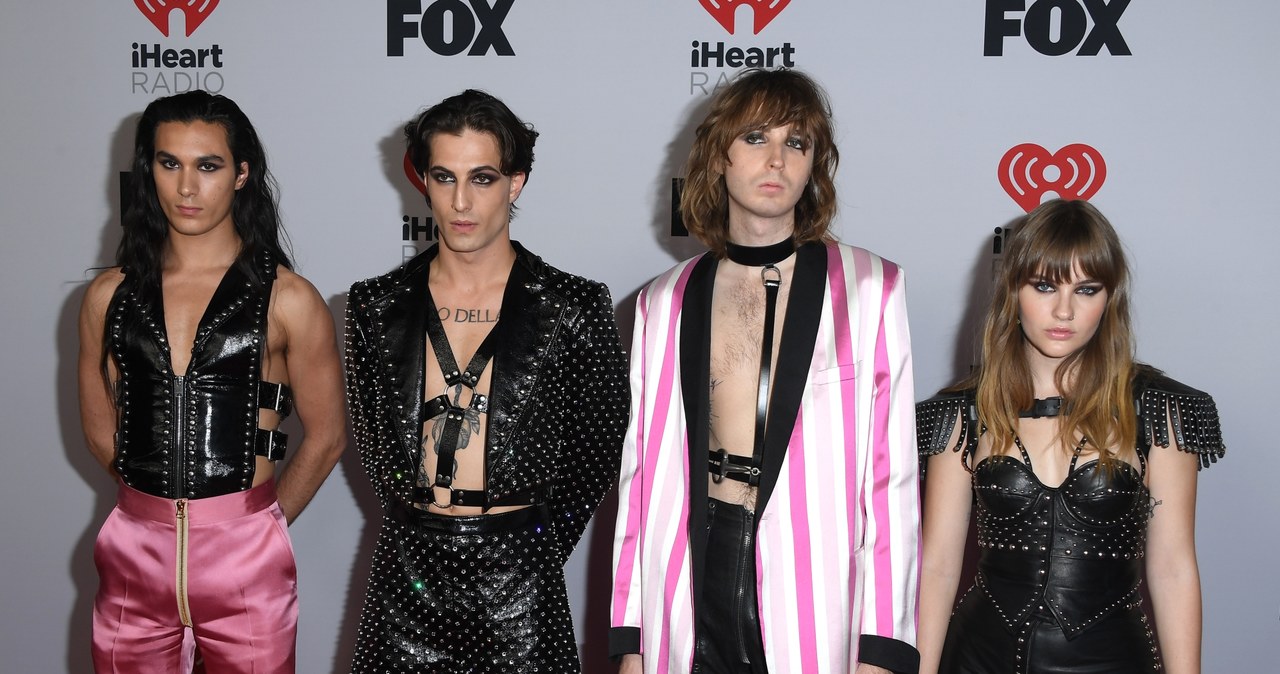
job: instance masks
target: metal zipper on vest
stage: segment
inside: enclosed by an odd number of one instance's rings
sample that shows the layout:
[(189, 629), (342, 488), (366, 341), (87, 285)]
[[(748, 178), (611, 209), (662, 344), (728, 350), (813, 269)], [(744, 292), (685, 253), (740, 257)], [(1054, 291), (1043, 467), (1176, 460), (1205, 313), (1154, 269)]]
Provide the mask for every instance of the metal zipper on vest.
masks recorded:
[(187, 591), (188, 523), (188, 515), (187, 511), (188, 499), (181, 498), (176, 500), (175, 526), (176, 530), (176, 559), (175, 580), (177, 605), (180, 621), (184, 626), (192, 627)]
[(186, 433), (185, 422), (187, 414), (185, 376), (175, 376), (174, 380), (172, 401), (173, 435), (172, 443), (173, 459), (173, 496), (179, 498), (185, 497), (184, 471), (184, 463), (186, 444)]

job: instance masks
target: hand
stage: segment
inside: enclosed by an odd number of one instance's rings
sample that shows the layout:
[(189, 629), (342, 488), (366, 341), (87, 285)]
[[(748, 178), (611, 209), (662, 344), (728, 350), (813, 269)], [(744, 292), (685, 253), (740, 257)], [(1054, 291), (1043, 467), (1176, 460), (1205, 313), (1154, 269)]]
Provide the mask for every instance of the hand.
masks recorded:
[(638, 654), (628, 654), (621, 657), (618, 674), (642, 674), (643, 670), (643, 663), (642, 656)]

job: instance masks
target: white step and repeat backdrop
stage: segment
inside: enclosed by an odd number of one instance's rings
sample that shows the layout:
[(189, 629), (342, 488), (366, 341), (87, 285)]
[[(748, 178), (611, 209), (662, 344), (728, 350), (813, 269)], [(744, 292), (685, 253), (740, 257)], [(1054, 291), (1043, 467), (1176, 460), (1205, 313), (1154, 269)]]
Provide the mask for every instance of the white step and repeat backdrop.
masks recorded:
[[(1004, 226), (1050, 193), (1089, 198), (1114, 220), (1133, 258), (1140, 357), (1217, 396), (1230, 450), (1224, 463), (1200, 475), (1199, 548), (1205, 599), (1205, 672), (1275, 672), (1280, 598), (1275, 413), (1278, 219), (1274, 205), (1280, 152), (1274, 109), (1280, 101), (1280, 60), (1273, 46), (1280, 6), (1268, 0), (995, 0), (898, 2), (787, 0), (362, 0), (358, 1), (108, 0), (70, 3), (5, 0), (0, 28), (0, 215), (5, 469), (0, 474), (0, 670), (17, 673), (88, 672), (93, 539), (113, 500), (113, 486), (82, 447), (75, 393), (76, 314), (89, 268), (110, 263), (119, 237), (120, 173), (127, 169), (135, 118), (151, 98), (200, 86), (233, 97), (250, 114), (267, 146), (300, 270), (317, 285), (339, 321), (349, 283), (387, 270), (430, 243), (429, 211), (404, 170), (400, 126), (423, 106), (470, 86), (494, 92), (541, 131), (535, 167), (512, 234), (554, 264), (610, 285), (626, 339), (638, 288), (698, 245), (672, 231), (671, 187), (710, 92), (744, 65), (789, 66), (809, 71), (831, 91), (841, 148), (839, 236), (905, 265), (920, 396), (945, 384), (970, 366), (972, 337)], [(292, 530), (301, 572), (300, 672), (346, 672), (379, 508), (353, 454), (349, 453)], [(579, 637), (589, 674), (611, 671), (603, 657), (612, 505), (607, 504), (568, 567)]]

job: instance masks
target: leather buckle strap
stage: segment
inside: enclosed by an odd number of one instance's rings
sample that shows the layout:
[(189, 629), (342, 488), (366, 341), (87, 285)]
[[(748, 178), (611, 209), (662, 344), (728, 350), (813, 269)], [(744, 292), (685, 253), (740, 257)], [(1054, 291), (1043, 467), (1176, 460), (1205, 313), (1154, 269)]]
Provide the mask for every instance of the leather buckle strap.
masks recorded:
[(293, 402), (291, 390), (287, 385), (272, 382), (260, 381), (258, 389), (257, 404), (258, 408), (276, 411), (280, 418), (283, 419), (291, 414), (293, 407)]
[(759, 482), (761, 471), (759, 467), (753, 465), (753, 457), (742, 457), (730, 454), (723, 447), (717, 450), (708, 452), (708, 466), (713, 482), (719, 484), (724, 478), (746, 483), (752, 486), (757, 486)]
[(287, 434), (276, 430), (256, 429), (254, 441), (254, 451), (257, 456), (261, 456), (273, 461), (280, 461), (285, 457), (287, 446)]

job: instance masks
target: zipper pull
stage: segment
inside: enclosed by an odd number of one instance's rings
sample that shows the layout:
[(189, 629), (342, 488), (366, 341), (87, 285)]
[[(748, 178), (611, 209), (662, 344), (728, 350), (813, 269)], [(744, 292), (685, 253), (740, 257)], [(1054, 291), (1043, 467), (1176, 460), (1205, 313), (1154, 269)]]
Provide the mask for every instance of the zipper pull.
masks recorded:
[(187, 499), (183, 498), (175, 500), (176, 506), (176, 518), (179, 520), (186, 520), (186, 513)]

